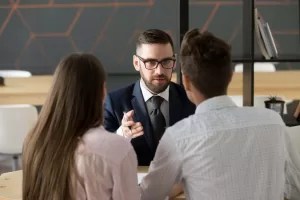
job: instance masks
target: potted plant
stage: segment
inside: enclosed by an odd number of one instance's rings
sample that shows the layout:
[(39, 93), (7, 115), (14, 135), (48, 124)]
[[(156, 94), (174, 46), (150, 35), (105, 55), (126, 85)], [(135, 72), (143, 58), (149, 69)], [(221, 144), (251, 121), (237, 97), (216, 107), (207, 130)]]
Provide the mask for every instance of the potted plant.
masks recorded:
[(283, 113), (285, 101), (284, 101), (280, 99), (276, 97), (278, 96), (270, 96), (269, 99), (264, 102), (265, 103), (265, 107), (269, 109), (271, 109), (280, 114), (281, 115), (283, 115)]

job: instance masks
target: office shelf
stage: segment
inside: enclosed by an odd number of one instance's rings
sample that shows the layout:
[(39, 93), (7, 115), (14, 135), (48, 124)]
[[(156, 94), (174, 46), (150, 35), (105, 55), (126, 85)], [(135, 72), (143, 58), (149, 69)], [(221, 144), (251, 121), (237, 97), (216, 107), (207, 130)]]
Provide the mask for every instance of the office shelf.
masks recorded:
[[(300, 55), (281, 55), (277, 58), (268, 60), (256, 55), (254, 51), (255, 36), (254, 21), (254, 16), (255, 0), (243, 0), (242, 8), (243, 10), (243, 42), (243, 54), (240, 58), (238, 57), (233, 57), (233, 63), (243, 63), (244, 67), (243, 74), (243, 106), (253, 106), (254, 102), (254, 62), (276, 62), (280, 63), (287, 62), (295, 63), (296, 62), (300, 62)], [(179, 0), (180, 16), (179, 24), (180, 36), (180, 45), (184, 35), (189, 28), (189, 0)], [(178, 79), (181, 85), (182, 84), (180, 67), (178, 67)], [(300, 11), (300, 3), (298, 3), (299, 9)], [(300, 21), (300, 14), (299, 19)]]
[(247, 63), (256, 62), (269, 62), (276, 63), (285, 62), (289, 62), (293, 63), (300, 62), (300, 55), (281, 55), (277, 58), (271, 59), (268, 60), (262, 57), (256, 56), (254, 58), (244, 57), (233, 57), (232, 62), (235, 63), (239, 63), (243, 62), (244, 63), (249, 62)]

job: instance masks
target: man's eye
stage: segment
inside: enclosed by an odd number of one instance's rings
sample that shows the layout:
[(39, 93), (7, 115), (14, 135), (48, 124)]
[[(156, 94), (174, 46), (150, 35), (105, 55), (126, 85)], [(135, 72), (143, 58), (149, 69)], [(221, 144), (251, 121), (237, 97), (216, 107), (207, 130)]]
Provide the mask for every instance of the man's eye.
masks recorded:
[(162, 61), (162, 64), (166, 64), (167, 65), (171, 63), (172, 61), (173, 60), (168, 60), (170, 59)]
[(148, 61), (148, 64), (153, 66), (157, 64), (157, 61)]

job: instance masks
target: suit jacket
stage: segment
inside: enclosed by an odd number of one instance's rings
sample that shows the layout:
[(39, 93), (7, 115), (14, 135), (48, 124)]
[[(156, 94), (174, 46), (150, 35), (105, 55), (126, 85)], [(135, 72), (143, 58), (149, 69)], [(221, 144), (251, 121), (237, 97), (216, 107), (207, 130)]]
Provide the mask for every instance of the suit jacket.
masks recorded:
[[(123, 117), (123, 111), (127, 112), (133, 109), (134, 113), (133, 120), (136, 122), (141, 122), (143, 126), (144, 130), (144, 135), (133, 139), (131, 141), (137, 155), (138, 161), (139, 166), (149, 166), (154, 157), (157, 146), (155, 144), (152, 132), (152, 128), (146, 105), (142, 93), (140, 86), (140, 81), (139, 81), (126, 87), (108, 93), (105, 103), (104, 126), (107, 131), (114, 132), (121, 126), (121, 122)], [(173, 125), (177, 122), (187, 117), (195, 112), (195, 105), (190, 102), (183, 87), (172, 82), (171, 81), (169, 91), (169, 126)]]

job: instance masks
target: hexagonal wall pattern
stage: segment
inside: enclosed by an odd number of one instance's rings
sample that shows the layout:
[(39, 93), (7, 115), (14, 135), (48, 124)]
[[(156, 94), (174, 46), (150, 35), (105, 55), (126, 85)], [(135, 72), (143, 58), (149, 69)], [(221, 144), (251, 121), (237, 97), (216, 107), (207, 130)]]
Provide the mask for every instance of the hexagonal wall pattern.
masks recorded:
[[(149, 28), (157, 28), (167, 31), (174, 38), (175, 50), (179, 50), (179, 6), (179, 0), (61, 0), (1, 0), (0, 5), (0, 69), (24, 69), (30, 71), (34, 74), (51, 74), (62, 57), (74, 52), (87, 52), (94, 53), (103, 63), (108, 73), (130, 73), (134, 71), (132, 64), (132, 56), (135, 51), (135, 40), (140, 32)], [(209, 30), (227, 41), (233, 46), (233, 55), (239, 55), (242, 51), (242, 0), (221, 0), (217, 1), (205, 0), (190, 0), (190, 28), (199, 28), (203, 31)], [(297, 6), (297, 0), (284, 1), (280, 0), (257, 0), (256, 5), (263, 16), (264, 20), (268, 21), (273, 31), (280, 53), (299, 53), (299, 26)], [(283, 65), (281, 69), (297, 67), (293, 65)]]

